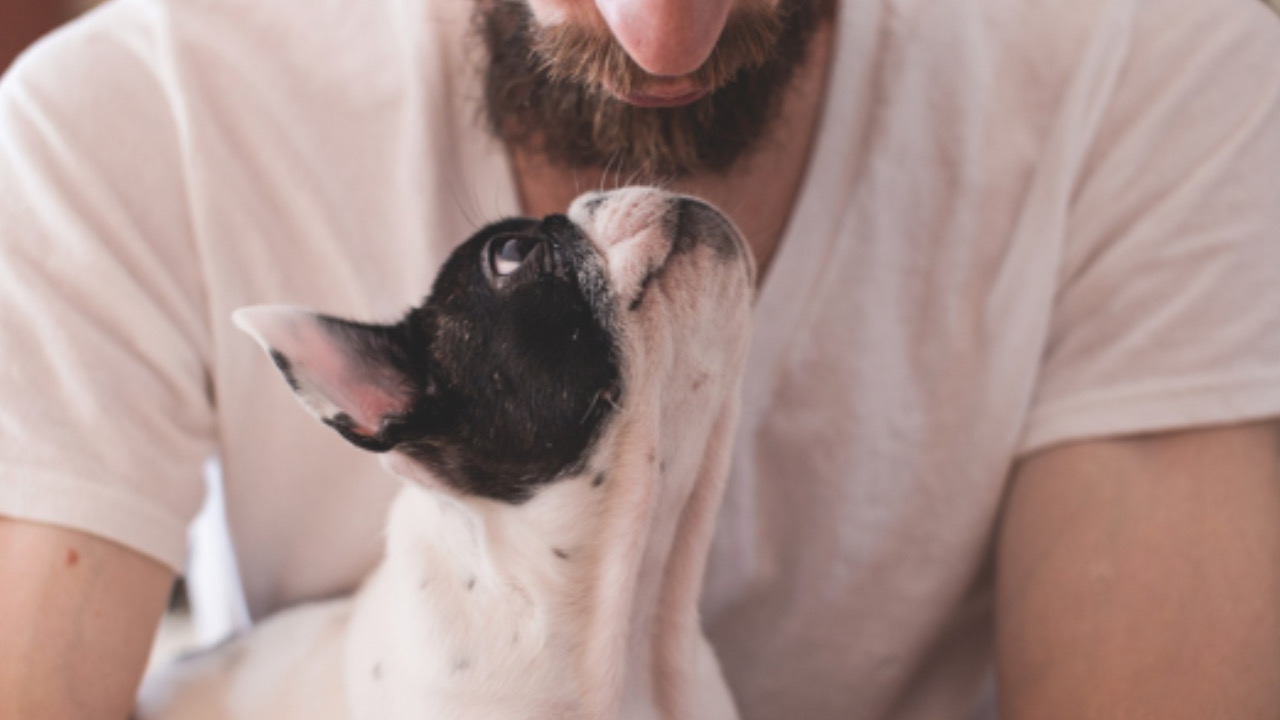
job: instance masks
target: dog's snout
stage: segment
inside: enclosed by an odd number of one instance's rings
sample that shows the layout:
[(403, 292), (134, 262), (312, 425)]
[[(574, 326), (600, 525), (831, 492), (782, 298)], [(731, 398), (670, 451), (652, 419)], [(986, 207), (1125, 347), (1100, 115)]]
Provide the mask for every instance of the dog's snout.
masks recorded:
[(580, 196), (569, 208), (568, 218), (579, 225), (603, 257), (611, 285), (628, 306), (637, 307), (654, 278), (664, 276), (669, 260), (680, 258), (679, 266), (689, 259), (700, 274), (709, 268), (690, 256), (703, 256), (704, 252), (691, 252), (701, 249), (727, 266), (740, 264), (746, 267), (747, 284), (754, 284), (754, 265), (752, 256), (731, 220), (708, 203), (655, 188), (629, 187), (623, 189)]

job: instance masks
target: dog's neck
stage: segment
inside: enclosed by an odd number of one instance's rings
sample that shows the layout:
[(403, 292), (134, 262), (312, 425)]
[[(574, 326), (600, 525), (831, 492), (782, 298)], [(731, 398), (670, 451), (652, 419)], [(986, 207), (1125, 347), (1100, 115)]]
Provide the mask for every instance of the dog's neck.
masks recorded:
[[(698, 393), (660, 408), (657, 398), (635, 398), (602, 438), (589, 467), (545, 487), (525, 503), (516, 505), (410, 486), (395, 503), (389, 524), (387, 561), (374, 585), (385, 584), (384, 594), (410, 604), (430, 642), (444, 643), (452, 666), (424, 672), (497, 698), (506, 689), (514, 699), (551, 693), (543, 707), (548, 716), (571, 718), (627, 717), (627, 708), (657, 708), (664, 718), (693, 718), (690, 683), (706, 662), (696, 606), (728, 458), (736, 402), (715, 379), (702, 378), (718, 404), (691, 408), (688, 403), (707, 401)], [(681, 438), (662, 433), (663, 428), (681, 427)], [(648, 400), (653, 408), (633, 407)]]

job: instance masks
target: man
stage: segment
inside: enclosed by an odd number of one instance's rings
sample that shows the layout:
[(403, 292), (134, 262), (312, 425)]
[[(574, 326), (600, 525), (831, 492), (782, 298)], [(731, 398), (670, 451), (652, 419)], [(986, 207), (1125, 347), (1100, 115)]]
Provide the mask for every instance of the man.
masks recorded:
[(0, 85), (0, 516), (0, 717), (124, 717), (200, 497), (199, 462), (216, 450), (226, 470), (228, 517), (252, 614), (348, 589), (373, 562), (390, 483), (370, 461), (313, 427), (226, 318), (238, 305), (288, 301), (346, 315), (388, 317), (420, 298), (446, 249), (480, 221), (508, 213), (555, 213), (583, 188), (658, 180), (725, 207), (749, 237), (763, 272), (737, 455), (704, 594), (706, 624), (745, 718), (964, 718), (982, 711), (981, 693), (994, 667), (1002, 718), (1273, 718), (1280, 696), (1280, 490), (1276, 427), (1280, 398), (1280, 27), (1251, 0), (1082, 0), (1074, 3), (760, 0), (530, 0), (472, 5), (464, 0), (186, 3), (122, 0), (37, 48)]

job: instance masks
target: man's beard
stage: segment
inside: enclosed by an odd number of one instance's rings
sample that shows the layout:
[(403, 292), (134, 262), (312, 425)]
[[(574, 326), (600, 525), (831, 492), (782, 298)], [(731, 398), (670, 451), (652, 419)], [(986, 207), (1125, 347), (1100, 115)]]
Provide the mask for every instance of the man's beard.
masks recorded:
[(663, 108), (634, 107), (605, 91), (605, 85), (623, 93), (642, 88), (647, 75), (609, 35), (571, 27), (540, 28), (521, 0), (481, 0), (477, 23), (490, 57), (485, 79), (486, 116), (492, 131), (509, 145), (541, 155), (554, 164), (571, 168), (601, 168), (653, 179), (673, 179), (696, 173), (723, 173), (759, 145), (779, 111), (792, 78), (805, 61), (810, 41), (819, 25), (834, 10), (834, 0), (782, 0), (777, 9), (743, 10), (731, 17), (710, 58), (691, 77), (694, 83), (713, 92), (686, 106)]

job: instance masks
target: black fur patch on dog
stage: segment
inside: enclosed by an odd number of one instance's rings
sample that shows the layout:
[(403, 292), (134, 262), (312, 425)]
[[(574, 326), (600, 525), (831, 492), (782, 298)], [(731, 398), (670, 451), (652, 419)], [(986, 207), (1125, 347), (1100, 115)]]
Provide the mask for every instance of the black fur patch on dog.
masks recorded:
[[(383, 365), (370, 371), (392, 379), (411, 397), (405, 412), (385, 418), (374, 436), (367, 436), (338, 416), (328, 422), (346, 438), (366, 450), (402, 452), (429, 468), (449, 484), (467, 493), (515, 503), (528, 499), (537, 487), (580, 467), (621, 395), (621, 372), (602, 260), (578, 228), (561, 215), (540, 220), (514, 219), (492, 224), (462, 244), (443, 265), (428, 299), (393, 326), (376, 326), (328, 320), (326, 329), (358, 348), (358, 358)], [(494, 264), (505, 247), (525, 253), (514, 270), (505, 254), (505, 275)], [(602, 392), (616, 402), (598, 402)]]
[(294, 373), (291, 361), (283, 354), (275, 350), (270, 350), (270, 357), (273, 362), (279, 371), (284, 377), (290, 388), (296, 392), (300, 391), (301, 387)]
[(704, 245), (710, 247), (722, 259), (734, 258), (739, 252), (739, 247), (735, 239), (735, 231), (727, 225), (724, 216), (704, 202), (691, 198), (682, 198), (677, 202), (672, 204), (665, 215), (664, 220), (668, 236), (673, 238), (673, 253), (689, 252), (695, 245)]

